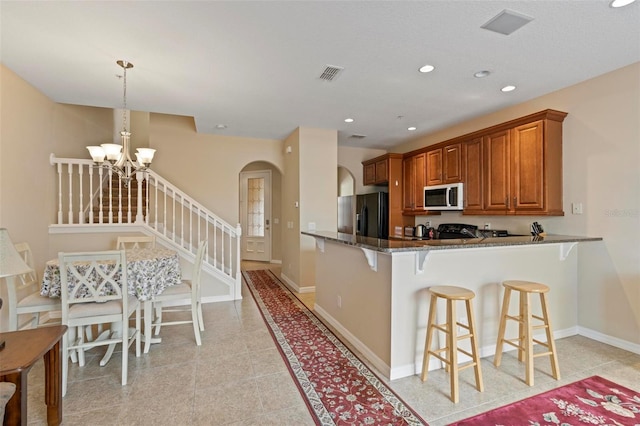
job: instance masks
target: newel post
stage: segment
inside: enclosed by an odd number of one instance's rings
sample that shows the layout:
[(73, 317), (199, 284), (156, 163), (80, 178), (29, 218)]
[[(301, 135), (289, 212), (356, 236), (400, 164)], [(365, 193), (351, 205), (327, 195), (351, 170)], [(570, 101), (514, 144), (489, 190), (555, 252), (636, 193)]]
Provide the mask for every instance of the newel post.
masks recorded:
[(143, 182), (145, 177), (143, 172), (136, 172), (137, 196), (137, 205), (136, 218), (135, 223), (139, 225), (144, 223), (143, 210)]
[(241, 244), (242, 228), (239, 222), (236, 227), (236, 252), (237, 258), (236, 256), (237, 262), (236, 271), (235, 300), (242, 299), (241, 290)]

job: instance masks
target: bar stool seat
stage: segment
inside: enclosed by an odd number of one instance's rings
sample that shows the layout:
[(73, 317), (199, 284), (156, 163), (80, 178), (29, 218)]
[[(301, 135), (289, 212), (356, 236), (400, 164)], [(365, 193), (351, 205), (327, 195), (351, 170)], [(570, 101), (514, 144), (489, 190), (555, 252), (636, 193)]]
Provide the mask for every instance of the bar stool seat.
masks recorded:
[[(553, 376), (556, 380), (560, 379), (559, 369), (556, 349), (549, 317), (548, 304), (546, 296), (550, 289), (546, 285), (534, 282), (515, 280), (509, 280), (502, 283), (505, 289), (499, 327), (494, 364), (496, 368), (500, 366), (504, 343), (514, 346), (518, 351), (518, 360), (526, 363), (526, 374), (525, 381), (530, 386), (534, 386), (534, 369), (533, 358), (543, 356), (549, 356)], [(512, 320), (519, 323), (519, 332), (517, 339), (505, 339), (506, 320)], [(512, 291), (517, 291), (519, 295), (519, 311), (518, 316), (509, 315), (509, 305)], [(539, 294), (542, 313), (542, 317), (532, 314), (530, 294)], [(538, 329), (544, 329), (546, 333), (546, 343), (533, 338), (533, 332)], [(534, 353), (534, 343), (544, 346), (547, 350), (539, 353)], [(533, 319), (543, 322), (538, 325), (533, 325)]]
[[(480, 392), (484, 391), (480, 363), (478, 353), (472, 301), (475, 296), (474, 292), (465, 288), (453, 286), (434, 286), (429, 288), (431, 296), (428, 322), (421, 378), (423, 382), (427, 379), (429, 359), (430, 355), (445, 363), (445, 370), (450, 373), (451, 399), (456, 404), (459, 400), (458, 377), (459, 371), (470, 367), (474, 367), (476, 387)], [(446, 322), (442, 324), (436, 324), (436, 307), (438, 297), (446, 300)], [(434, 329), (446, 334), (446, 343), (444, 347), (436, 350), (431, 349)], [(468, 325), (457, 321), (456, 306), (456, 301), (464, 301), (465, 303)], [(471, 353), (458, 347), (458, 340), (470, 338), (471, 346)], [(470, 357), (473, 360), (463, 365), (458, 365), (458, 351)], [(468, 334), (458, 336), (458, 327), (465, 329)]]

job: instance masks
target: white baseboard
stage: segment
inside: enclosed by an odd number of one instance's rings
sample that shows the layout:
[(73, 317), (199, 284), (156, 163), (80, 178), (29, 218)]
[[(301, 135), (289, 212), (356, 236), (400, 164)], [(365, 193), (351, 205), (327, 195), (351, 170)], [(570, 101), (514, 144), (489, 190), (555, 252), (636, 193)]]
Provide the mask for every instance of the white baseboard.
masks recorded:
[(347, 330), (336, 320), (324, 310), (316, 304), (314, 308), (314, 312), (333, 327), (339, 333), (353, 346), (362, 353), (365, 358), (384, 376), (390, 380), (400, 377), (389, 377), (390, 367), (370, 350), (367, 346), (358, 339)]
[[(420, 374), (422, 370), (422, 359), (418, 360), (413, 364), (399, 366), (392, 368), (377, 356), (363, 343), (348, 331), (324, 310), (316, 304), (313, 311), (333, 327), (354, 347), (383, 375), (390, 380), (393, 380)], [(554, 340), (579, 334), (578, 327), (570, 327), (572, 328), (554, 331)], [(495, 355), (496, 344), (492, 344), (479, 348), (480, 357), (483, 358)], [(438, 359), (430, 358), (428, 369), (429, 371), (442, 368), (442, 364)], [(459, 358), (459, 363), (469, 362), (472, 359), (460, 353)], [(545, 333), (535, 335), (536, 339), (541, 340), (545, 340)], [(504, 345), (504, 352), (516, 350), (509, 345)]]
[(281, 272), (280, 277), (286, 286), (292, 291), (298, 293), (314, 293), (315, 291), (315, 286), (301, 287), (291, 279)]
[(640, 344), (635, 343), (604, 334), (588, 328), (584, 327), (578, 327), (578, 334), (596, 341), (610, 345), (618, 348), (623, 349), (636, 354), (640, 354)]
[[(416, 360), (415, 365), (410, 365), (397, 367), (392, 370), (392, 374), (395, 378), (406, 377), (415, 374), (420, 374), (422, 369), (422, 360)], [(578, 327), (570, 327), (570, 328), (554, 331), (553, 335), (555, 340), (576, 335), (578, 335)], [(491, 357), (495, 355), (496, 351), (496, 344), (490, 344), (479, 348), (478, 350), (481, 358)], [(443, 368), (443, 364), (438, 359), (430, 358), (428, 369), (430, 372), (431, 370)], [(463, 354), (458, 354), (458, 363), (465, 363), (471, 361), (471, 358)], [(542, 341), (546, 341), (546, 334), (543, 332), (534, 334), (535, 339)], [(503, 345), (503, 353), (516, 350), (516, 348), (510, 345)]]
[(212, 296), (202, 297), (201, 302), (204, 303), (227, 302), (226, 301), (242, 300), (240, 299), (233, 299), (235, 298), (231, 296), (233, 295), (226, 294), (228, 295)]

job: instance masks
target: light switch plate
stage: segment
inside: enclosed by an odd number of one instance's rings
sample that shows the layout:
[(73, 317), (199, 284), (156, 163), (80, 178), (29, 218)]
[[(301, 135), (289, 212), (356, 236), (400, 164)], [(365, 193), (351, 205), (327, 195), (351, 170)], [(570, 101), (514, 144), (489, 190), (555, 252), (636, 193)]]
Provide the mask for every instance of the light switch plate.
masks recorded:
[(583, 214), (583, 207), (582, 203), (578, 203), (574, 202), (573, 204), (572, 202), (572, 214), (577, 214), (575, 215)]

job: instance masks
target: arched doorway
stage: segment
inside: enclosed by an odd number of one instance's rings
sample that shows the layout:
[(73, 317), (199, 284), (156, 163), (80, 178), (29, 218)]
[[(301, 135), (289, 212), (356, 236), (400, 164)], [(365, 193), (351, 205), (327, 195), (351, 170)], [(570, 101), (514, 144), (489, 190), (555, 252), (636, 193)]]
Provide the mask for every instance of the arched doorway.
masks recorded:
[(337, 178), (338, 186), (337, 190), (338, 196), (338, 232), (353, 234), (355, 233), (355, 212), (356, 206), (355, 183), (355, 178), (347, 168), (338, 165), (338, 180)]

